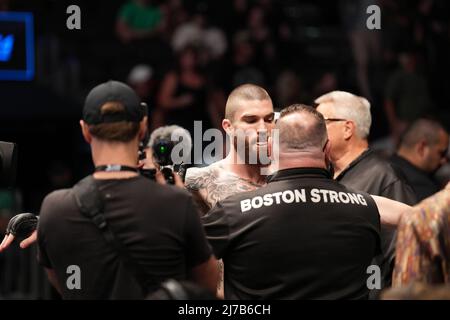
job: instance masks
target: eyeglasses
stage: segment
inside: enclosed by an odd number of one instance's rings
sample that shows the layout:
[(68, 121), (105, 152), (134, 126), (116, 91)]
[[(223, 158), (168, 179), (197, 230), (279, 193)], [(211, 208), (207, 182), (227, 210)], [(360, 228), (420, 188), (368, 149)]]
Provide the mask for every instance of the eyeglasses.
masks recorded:
[(326, 118), (324, 119), (326, 123), (331, 122), (340, 122), (347, 121), (346, 119), (332, 118)]

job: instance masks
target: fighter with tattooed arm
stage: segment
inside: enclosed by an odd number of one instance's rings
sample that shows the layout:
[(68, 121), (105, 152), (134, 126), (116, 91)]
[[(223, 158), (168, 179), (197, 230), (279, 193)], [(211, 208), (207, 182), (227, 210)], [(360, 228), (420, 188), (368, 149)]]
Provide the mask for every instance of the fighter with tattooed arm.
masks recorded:
[[(223, 128), (230, 138), (231, 144), (230, 151), (226, 158), (203, 168), (191, 168), (186, 172), (185, 186), (194, 196), (202, 213), (205, 214), (214, 207), (217, 202), (223, 200), (229, 196), (243, 192), (255, 190), (266, 184), (266, 177), (261, 174), (263, 167), (268, 166), (257, 161), (251, 164), (249, 154), (257, 155), (256, 159), (264, 158), (260, 154), (267, 151), (268, 138), (275, 124), (274, 113), (272, 101), (267, 91), (257, 85), (245, 84), (232, 91), (227, 100), (225, 112), (225, 118), (222, 122)], [(223, 298), (223, 262), (219, 261), (219, 267), (221, 276), (217, 294)], [(245, 146), (241, 149), (238, 142), (239, 134), (245, 133)], [(262, 142), (258, 137), (265, 137)]]
[[(249, 162), (249, 154), (259, 155), (267, 149), (267, 139), (274, 125), (274, 114), (272, 101), (266, 90), (255, 85), (246, 84), (236, 88), (229, 96), (226, 104), (225, 117), (222, 123), (223, 128), (230, 138), (231, 142), (230, 151), (226, 158), (203, 168), (191, 168), (187, 171), (185, 183), (187, 189), (191, 191), (196, 197), (203, 213), (209, 211), (217, 202), (237, 193), (254, 190), (265, 184), (265, 177), (261, 173), (261, 168), (268, 165), (257, 161)], [(238, 133), (245, 133), (245, 147), (239, 150)], [(258, 141), (258, 135), (266, 138), (262, 141)], [(258, 156), (256, 160), (263, 158)]]

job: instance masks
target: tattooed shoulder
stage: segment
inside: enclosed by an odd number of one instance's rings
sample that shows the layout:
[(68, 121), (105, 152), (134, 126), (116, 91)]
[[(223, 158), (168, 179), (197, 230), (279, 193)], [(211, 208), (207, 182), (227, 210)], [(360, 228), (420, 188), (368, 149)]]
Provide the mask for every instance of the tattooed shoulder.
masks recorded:
[(192, 168), (188, 170), (186, 177), (186, 188), (192, 192), (198, 192), (211, 209), (217, 202), (222, 200), (229, 196), (242, 192), (252, 191), (262, 186), (241, 178), (234, 174), (229, 172), (219, 164), (215, 164), (204, 168)]
[(217, 175), (215, 173), (212, 166), (202, 168), (198, 168), (194, 167), (187, 170), (185, 178), (185, 185), (188, 190), (193, 191), (198, 191), (203, 188), (209, 183), (217, 179)]

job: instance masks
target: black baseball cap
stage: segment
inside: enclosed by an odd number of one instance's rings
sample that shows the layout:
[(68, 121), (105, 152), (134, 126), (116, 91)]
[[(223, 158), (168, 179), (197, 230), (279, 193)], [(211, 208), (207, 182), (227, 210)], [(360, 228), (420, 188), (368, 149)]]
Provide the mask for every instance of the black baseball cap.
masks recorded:
[[(124, 83), (112, 80), (101, 84), (92, 89), (86, 98), (83, 111), (83, 120), (88, 124), (93, 125), (103, 123), (108, 123), (124, 121), (133, 122), (140, 122), (147, 113), (145, 104), (140, 102), (140, 100), (134, 90)], [(120, 102), (125, 108), (124, 112), (111, 114), (101, 115), (101, 107), (108, 102)]]

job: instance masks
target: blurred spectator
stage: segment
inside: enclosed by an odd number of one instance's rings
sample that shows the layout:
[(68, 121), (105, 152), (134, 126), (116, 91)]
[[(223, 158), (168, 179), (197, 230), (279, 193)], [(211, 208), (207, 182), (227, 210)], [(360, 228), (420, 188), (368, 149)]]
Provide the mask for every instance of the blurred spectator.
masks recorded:
[(165, 18), (162, 11), (158, 6), (154, 5), (155, 1), (149, 0), (131, 0), (122, 6), (119, 12), (116, 27), (117, 35), (123, 43), (127, 43), (131, 41), (151, 37), (161, 33), (164, 29), (165, 23)]
[(305, 94), (301, 80), (296, 73), (290, 70), (284, 70), (278, 77), (276, 83), (276, 108), (279, 109), (301, 102), (309, 101)]
[(432, 106), (427, 84), (426, 79), (417, 72), (417, 55), (413, 52), (406, 52), (401, 54), (399, 59), (400, 65), (400, 69), (394, 72), (388, 80), (385, 96), (385, 110), (393, 137), (397, 141), (408, 125), (410, 123), (426, 113), (429, 113)]
[(398, 228), (398, 234), (396, 250), (396, 258), (393, 276), (393, 287), (403, 287), (415, 282), (419, 282), (427, 284), (450, 284), (450, 184), (446, 189), (422, 202), (403, 215)]
[(338, 81), (335, 73), (333, 72), (326, 72), (321, 76), (319, 80), (316, 84), (313, 89), (313, 96), (317, 97), (326, 94), (326, 93), (336, 91), (338, 88)]
[(369, 66), (372, 62), (375, 66), (374, 70), (377, 70), (381, 54), (380, 34), (375, 30), (369, 30), (366, 23), (368, 18), (366, 11), (369, 6), (379, 4), (375, 0), (340, 0), (340, 8), (341, 18), (346, 32), (349, 38), (356, 65), (356, 73), (358, 85), (361, 94), (371, 101), (373, 101), (373, 94), (369, 77)]
[(180, 51), (178, 55), (177, 67), (166, 75), (161, 85), (160, 93), (158, 97), (158, 105), (163, 112), (164, 122), (167, 125), (176, 124), (188, 130), (193, 138), (194, 136), (194, 121), (202, 121), (203, 130), (210, 128), (211, 124), (208, 96), (208, 91), (205, 76), (202, 71), (198, 60), (199, 56), (196, 48), (189, 46)]
[(387, 67), (391, 67), (396, 65), (397, 54), (396, 53), (411, 45), (414, 42), (413, 37), (413, 29), (412, 24), (413, 12), (407, 5), (411, 1), (386, 0), (381, 1), (382, 11), (382, 25), (383, 47), (383, 57)]
[(172, 46), (175, 51), (179, 51), (188, 46), (196, 46), (202, 49), (202, 51), (206, 56), (204, 59), (206, 64), (210, 59), (217, 59), (223, 56), (227, 48), (227, 42), (226, 37), (223, 31), (209, 25), (207, 17), (203, 13), (198, 13), (189, 21), (181, 25), (176, 29), (172, 38)]
[(266, 21), (266, 15), (262, 7), (258, 6), (253, 6), (250, 10), (248, 17), (247, 29), (249, 33), (251, 38), (254, 42), (258, 44), (266, 42), (271, 37), (271, 31)]
[(279, 62), (277, 58), (278, 53), (276, 43), (274, 37), (274, 31), (270, 27), (267, 20), (267, 13), (264, 8), (258, 5), (254, 5), (249, 11), (248, 22), (246, 31), (255, 49), (254, 52), (254, 57), (257, 67), (266, 75), (266, 85), (272, 86), (272, 78), (274, 80), (279, 71)]
[(406, 180), (410, 184), (414, 191), (418, 201), (425, 199), (439, 191), (439, 186), (432, 176), (441, 166), (447, 162), (447, 155), (449, 143), (449, 138), (448, 134), (442, 126), (435, 121), (424, 119), (420, 119), (413, 123), (405, 133), (401, 140), (400, 146), (398, 152), (390, 159), (393, 166)]
[(266, 22), (274, 33), (275, 33), (278, 39), (282, 41), (288, 41), (292, 36), (292, 32), (291, 27), (286, 20), (288, 20), (284, 13), (281, 6), (276, 5), (276, 1), (272, 0), (259, 0), (258, 2), (260, 6), (264, 11), (266, 16)]
[(142, 101), (149, 102), (148, 100), (151, 98), (152, 90), (154, 86), (153, 74), (153, 70), (150, 66), (141, 64), (136, 66), (132, 68), (128, 76), (128, 83), (136, 92)]
[(150, 126), (151, 131), (163, 125), (162, 114), (156, 108), (156, 98), (155, 100), (157, 85), (156, 81), (154, 78), (154, 73), (153, 68), (149, 66), (144, 64), (140, 64), (133, 67), (130, 72), (127, 79), (127, 83), (133, 88), (141, 100), (141, 101), (146, 103), (148, 107)]
[(247, 23), (249, 7), (249, 0), (230, 0), (228, 9), (224, 13), (225, 17), (224, 21), (225, 29), (230, 36), (236, 33), (240, 30), (244, 29)]
[(165, 1), (162, 7), (166, 17), (166, 32), (169, 39), (176, 29), (182, 24), (189, 20), (189, 13), (183, 4), (184, 0), (168, 0), (170, 1)]
[(448, 12), (450, 12), (450, 6), (448, 1), (434, 0), (420, 0), (417, 5), (414, 22), (414, 40), (415, 46), (419, 48), (426, 62), (426, 66), (425, 75), (427, 76), (429, 87), (435, 103), (445, 103), (449, 100), (444, 98), (439, 98), (449, 87), (447, 78), (449, 67), (449, 34), (448, 30), (449, 22)]
[(255, 48), (253, 44), (250, 40), (247, 32), (242, 31), (236, 34), (233, 40), (232, 64), (229, 70), (231, 73), (229, 82), (233, 88), (248, 83), (260, 86), (265, 86), (265, 78), (264, 74), (257, 66), (255, 60)]

